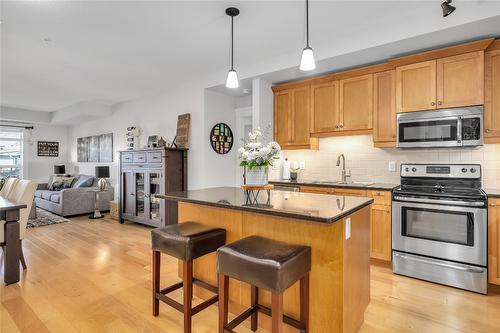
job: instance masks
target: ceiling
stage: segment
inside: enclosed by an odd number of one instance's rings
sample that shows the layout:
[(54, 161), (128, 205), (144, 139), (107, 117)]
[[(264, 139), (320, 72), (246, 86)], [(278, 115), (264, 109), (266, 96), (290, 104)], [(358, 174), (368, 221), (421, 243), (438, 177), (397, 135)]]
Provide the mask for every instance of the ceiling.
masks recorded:
[[(229, 20), (224, 13), (225, 8), (231, 5), (239, 7), (242, 13), (235, 20), (235, 66), (238, 71), (257, 64), (266, 64), (268, 59), (278, 59), (283, 55), (296, 55), (298, 64), (301, 49), (304, 45), (304, 1), (69, 1), (1, 1), (1, 105), (43, 111), (54, 111), (85, 100), (110, 104), (133, 99), (214, 73), (221, 73), (220, 84), (225, 81), (224, 72), (229, 68)], [(445, 20), (441, 17), (440, 1), (311, 1), (311, 44), (319, 56), (326, 58), (329, 52), (318, 50), (320, 45), (330, 45), (329, 49), (367, 39), (373, 45), (388, 34), (398, 34), (403, 40), (405, 28), (420, 28), (424, 31), (444, 29), (490, 17), (500, 17), (500, 1), (452, 1), (459, 9)], [(291, 79), (280, 75), (279, 80)]]

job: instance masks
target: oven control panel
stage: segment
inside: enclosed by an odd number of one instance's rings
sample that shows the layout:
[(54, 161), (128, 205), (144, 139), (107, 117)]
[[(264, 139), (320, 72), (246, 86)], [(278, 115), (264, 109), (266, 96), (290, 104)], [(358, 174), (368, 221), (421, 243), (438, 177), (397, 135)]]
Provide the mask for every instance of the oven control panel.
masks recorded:
[(479, 179), (481, 176), (481, 165), (477, 164), (401, 164), (401, 177), (416, 177), (439, 178), (454, 178)]

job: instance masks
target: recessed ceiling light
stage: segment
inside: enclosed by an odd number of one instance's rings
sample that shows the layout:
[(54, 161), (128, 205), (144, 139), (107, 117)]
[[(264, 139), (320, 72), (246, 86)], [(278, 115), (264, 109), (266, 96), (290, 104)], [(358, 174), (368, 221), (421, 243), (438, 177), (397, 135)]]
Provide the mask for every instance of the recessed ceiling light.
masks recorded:
[(44, 39), (43, 37), (43, 41), (45, 44), (49, 44), (52, 43), (52, 39), (47, 37), (45, 37)]
[(247, 94), (251, 93), (251, 90), (247, 88), (245, 88), (241, 91), (245, 94)]

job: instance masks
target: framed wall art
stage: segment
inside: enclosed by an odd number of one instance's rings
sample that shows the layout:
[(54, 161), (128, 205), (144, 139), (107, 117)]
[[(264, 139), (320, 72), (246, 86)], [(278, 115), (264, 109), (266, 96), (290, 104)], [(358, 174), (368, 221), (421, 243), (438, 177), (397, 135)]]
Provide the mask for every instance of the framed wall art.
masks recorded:
[(97, 135), (93, 136), (83, 137), (77, 139), (77, 162), (113, 162), (113, 136), (112, 132), (107, 134)]
[(213, 149), (216, 153), (221, 154), (225, 154), (229, 153), (233, 145), (234, 137), (233, 139), (233, 134), (231, 128), (227, 124), (223, 123), (217, 123), (212, 129), (210, 135), (210, 142)]
[(58, 157), (59, 155), (59, 142), (49, 141), (38, 141), (37, 144), (37, 155), (41, 157)]

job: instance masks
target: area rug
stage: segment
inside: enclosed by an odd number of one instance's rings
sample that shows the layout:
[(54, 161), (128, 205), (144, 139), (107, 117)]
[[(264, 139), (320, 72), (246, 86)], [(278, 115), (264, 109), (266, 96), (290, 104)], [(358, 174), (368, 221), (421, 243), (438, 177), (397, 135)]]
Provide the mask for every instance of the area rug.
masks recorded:
[(32, 228), (50, 225), (55, 224), (70, 222), (70, 220), (60, 216), (54, 214), (44, 210), (40, 208), (36, 208), (36, 213), (37, 217), (34, 219), (29, 219), (27, 224), (27, 228)]

